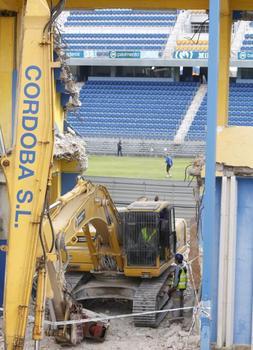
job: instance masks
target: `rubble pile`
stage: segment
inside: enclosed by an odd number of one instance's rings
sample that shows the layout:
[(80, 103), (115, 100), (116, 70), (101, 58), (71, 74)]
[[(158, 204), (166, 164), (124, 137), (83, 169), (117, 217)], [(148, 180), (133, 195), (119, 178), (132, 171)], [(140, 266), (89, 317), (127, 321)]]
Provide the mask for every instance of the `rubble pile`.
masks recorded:
[(81, 173), (88, 169), (88, 158), (86, 152), (86, 142), (80, 137), (79, 136), (68, 133), (65, 134), (60, 134), (56, 135), (55, 140), (54, 154), (54, 158), (58, 160), (74, 161), (76, 160), (79, 164)]

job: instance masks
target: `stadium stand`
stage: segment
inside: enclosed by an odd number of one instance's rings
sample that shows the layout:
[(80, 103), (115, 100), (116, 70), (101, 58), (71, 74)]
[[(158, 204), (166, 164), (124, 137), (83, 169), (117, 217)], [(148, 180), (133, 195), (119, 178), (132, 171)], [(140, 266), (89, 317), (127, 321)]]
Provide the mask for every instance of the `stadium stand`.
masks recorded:
[(173, 24), (177, 18), (177, 11), (174, 10), (170, 11), (146, 11), (126, 9), (113, 9), (111, 10), (104, 10), (82, 11), (74, 11), (70, 13), (65, 24), (66, 27), (71, 26), (136, 26), (173, 26)]
[[(162, 81), (161, 79), (154, 79), (149, 81), (133, 79), (128, 80), (120, 79), (90, 79), (80, 91), (83, 106), (76, 111), (69, 112), (68, 117), (68, 121), (72, 127), (82, 135), (88, 137), (123, 137), (127, 138), (144, 139), (172, 140), (176, 133), (199, 87), (199, 83), (190, 83)], [(248, 126), (253, 126), (253, 111), (251, 102), (253, 97), (253, 83), (237, 83), (230, 86), (229, 112), (229, 125)], [(204, 141), (206, 133), (207, 107), (207, 94), (206, 94), (198, 110), (186, 136), (186, 140), (197, 141)]]
[[(186, 69), (179, 73), (179, 66), (165, 75), (155, 75), (155, 70), (150, 74), (153, 68), (159, 68), (151, 65), (147, 69), (147, 73), (132, 73), (128, 70), (112, 69), (104, 75), (101, 68), (89, 70), (76, 69), (80, 81), (86, 80), (88, 75), (91, 75), (80, 91), (82, 107), (75, 111), (68, 112), (68, 123), (88, 141), (88, 148), (94, 153), (101, 153), (112, 154), (118, 138), (124, 139), (124, 148), (128, 154), (150, 155), (150, 149), (157, 154), (162, 154), (167, 145), (178, 155), (190, 155), (202, 152), (205, 143), (207, 110), (207, 96), (204, 90), (198, 105), (194, 106), (195, 99), (203, 86), (198, 83), (189, 81), (204, 81), (203, 77), (207, 77), (207, 73), (190, 73)], [(207, 57), (208, 45), (208, 16), (205, 11), (148, 11), (125, 9), (108, 9), (66, 12), (62, 23), (64, 28), (62, 38), (67, 50), (72, 51), (85, 50), (96, 53), (92, 57), (113, 58), (117, 56), (110, 56), (111, 52), (121, 51), (123, 53), (131, 50), (136, 52), (151, 51), (138, 56), (140, 62), (149, 55), (153, 59), (185, 59), (186, 55), (180, 56), (180, 53), (191, 52), (187, 57), (201, 59)], [(253, 111), (250, 106), (250, 102), (253, 96), (253, 84), (233, 83), (230, 88), (229, 117), (229, 125), (253, 126)], [(253, 22), (239, 21), (234, 23), (232, 32), (231, 57), (237, 58), (239, 51), (253, 52)], [(239, 74), (240, 79), (251, 78), (246, 71)], [(182, 129), (181, 141), (176, 140), (178, 134)], [(147, 78), (133, 78), (147, 74)], [(171, 82), (180, 79), (188, 82)], [(191, 118), (187, 118), (187, 114), (191, 111)], [(233, 79), (237, 76), (232, 75)], [(183, 129), (186, 124), (187, 128)]]
[(203, 11), (196, 11), (190, 10), (186, 12), (186, 16), (185, 20), (184, 25), (177, 33), (177, 38), (174, 49), (175, 53), (184, 51), (193, 52), (191, 51), (206, 53), (208, 50), (208, 34), (205, 32), (205, 28), (208, 24), (208, 19), (207, 14)]
[[(119, 50), (158, 51), (157, 57), (174, 58), (182, 58), (179, 53), (192, 52), (195, 58), (207, 59), (208, 43), (208, 16), (205, 11), (197, 10), (179, 11), (175, 10), (165, 11), (151, 11), (124, 9), (96, 9), (98, 10), (76, 11), (66, 12), (63, 28), (65, 32), (62, 37), (67, 46), (66, 49), (74, 52), (78, 50)], [(233, 40), (237, 33), (237, 28), (241, 29), (242, 25), (238, 25), (244, 21), (238, 21), (233, 24), (232, 41), (232, 51), (233, 57), (237, 57), (238, 51), (253, 51), (253, 32), (251, 33), (252, 22), (248, 22), (249, 33), (243, 35), (243, 42), (239, 32), (237, 40)], [(178, 25), (177, 31), (175, 29), (183, 12), (185, 15), (183, 25)]]
[(63, 34), (63, 38), (67, 45), (68, 45), (68, 49), (108, 49), (130, 49), (138, 50), (136, 49), (161, 50), (165, 46), (169, 36), (169, 34), (165, 33), (157, 33), (144, 34), (140, 33), (118, 34), (111, 33), (105, 34), (98, 34), (94, 33), (92, 34), (73, 33), (69, 34)]
[(176, 52), (177, 51), (204, 51), (204, 52), (208, 51), (208, 40), (177, 40)]
[(253, 126), (253, 110), (252, 106), (253, 92), (253, 83), (238, 83), (236, 84), (232, 84), (230, 90), (229, 118), (229, 125), (248, 126)]
[[(228, 125), (247, 126), (253, 126), (253, 111), (252, 107), (253, 89), (253, 83), (236, 83), (230, 85), (229, 112), (229, 116)], [(189, 130), (187, 137), (188, 140), (205, 140), (206, 131), (207, 115), (207, 94), (203, 100), (201, 105)]]
[(146, 11), (125, 9), (122, 10), (116, 9), (110, 10), (71, 11), (64, 22), (64, 31), (62, 38), (68, 49), (72, 51), (79, 50), (137, 50), (162, 51), (166, 45), (170, 34), (177, 19), (177, 10), (165, 11)]
[(199, 83), (187, 83), (171, 82), (160, 79), (150, 79), (149, 81), (133, 79), (128, 80), (120, 79), (97, 79), (88, 81), (80, 91), (82, 103), (82, 107), (76, 111), (68, 113), (68, 121), (74, 129), (84, 136), (119, 137), (136, 138), (159, 139), (172, 140), (195, 94), (199, 87)]
[(253, 22), (249, 22), (249, 26), (247, 31), (248, 32), (244, 34), (244, 40), (242, 42), (241, 51), (249, 51), (253, 52)]

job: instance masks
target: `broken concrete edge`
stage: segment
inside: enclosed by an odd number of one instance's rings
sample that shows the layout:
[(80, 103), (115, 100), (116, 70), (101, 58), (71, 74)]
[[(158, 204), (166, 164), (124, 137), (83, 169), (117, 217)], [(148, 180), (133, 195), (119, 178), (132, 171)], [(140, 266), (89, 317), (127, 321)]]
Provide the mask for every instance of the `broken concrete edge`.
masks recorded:
[[(54, 147), (54, 156), (53, 154), (55, 160), (65, 160), (70, 162), (73, 161), (77, 161), (80, 167), (80, 171), (83, 172), (88, 169), (88, 157), (86, 153), (86, 143), (83, 138), (77, 135), (69, 133), (63, 134), (56, 134), (55, 138)], [(6, 183), (5, 178), (0, 168), (0, 183)], [(7, 155), (11, 153), (11, 150), (7, 151)]]
[[(216, 177), (226, 176), (227, 177), (235, 176), (244, 177), (253, 177), (253, 168), (252, 168), (245, 166), (236, 166), (230, 165), (223, 163), (216, 162)], [(205, 177), (205, 168), (203, 168), (201, 174), (201, 178), (204, 179)]]
[(85, 171), (88, 167), (88, 158), (86, 152), (86, 142), (79, 136), (68, 133), (64, 134), (57, 134), (55, 138), (54, 153), (54, 159), (59, 160), (65, 160), (70, 162), (73, 161), (77, 161), (79, 164), (81, 172)]
[(216, 346), (216, 344), (212, 344), (211, 347), (212, 350), (251, 350), (252, 348), (252, 346), (247, 344), (238, 344), (226, 347), (225, 345), (225, 347), (221, 347), (221, 348)]
[(218, 174), (215, 175), (220, 176), (225, 176), (229, 177), (234, 176), (249, 176), (249, 177), (253, 176), (253, 168), (252, 168), (245, 166), (238, 166), (228, 165), (224, 163), (222, 163), (216, 162), (216, 170)]

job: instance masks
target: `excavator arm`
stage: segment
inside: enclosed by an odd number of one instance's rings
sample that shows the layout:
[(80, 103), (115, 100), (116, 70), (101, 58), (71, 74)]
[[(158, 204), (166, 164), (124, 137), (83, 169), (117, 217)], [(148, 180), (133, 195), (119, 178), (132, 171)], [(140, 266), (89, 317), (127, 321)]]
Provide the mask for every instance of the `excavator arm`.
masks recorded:
[[(43, 226), (42, 244), (38, 246), (37, 257), (37, 272), (38, 270), (37, 285), (36, 315), (34, 329), (34, 339), (41, 339), (43, 326), (42, 324), (45, 305), (45, 292), (43, 299), (42, 295), (46, 288), (46, 281), (48, 276), (48, 297), (50, 305), (49, 309), (52, 320), (61, 321), (75, 319), (88, 318), (87, 310), (82, 309), (81, 305), (72, 298), (68, 290), (65, 279), (65, 274), (67, 263), (62, 262), (69, 259), (62, 255), (67, 254), (66, 246), (71, 241), (82, 231), (86, 238), (89, 248), (94, 266), (97, 271), (103, 270), (103, 256), (109, 257), (114, 261), (114, 265), (117, 271), (123, 271), (123, 264), (118, 237), (119, 231), (120, 218), (116, 208), (106, 188), (100, 185), (95, 185), (88, 181), (79, 178), (78, 182), (74, 189), (63, 196), (47, 210), (44, 217)], [(105, 334), (106, 325), (100, 322), (97, 324), (93, 324), (66, 326), (59, 326), (49, 334), (54, 336), (59, 343), (66, 345), (74, 345), (82, 341), (84, 337), (99, 339), (103, 338)], [(97, 241), (95, 245), (89, 229), (90, 224), (95, 228)]]
[[(96, 185), (79, 177), (77, 184), (74, 189), (63, 196), (54, 204), (51, 207), (50, 219), (47, 217), (44, 223), (43, 229), (46, 242), (50, 242), (52, 238), (52, 229), (53, 229), (56, 242), (55, 246), (59, 253), (63, 249), (66, 255), (66, 245), (76, 237), (81, 231), (86, 238), (88, 247), (91, 254), (95, 270), (99, 271), (103, 270), (103, 265), (100, 258), (105, 255), (112, 257), (115, 261), (115, 269), (118, 271), (123, 271), (123, 263), (121, 249), (119, 240), (120, 216), (106, 188), (101, 185)], [(94, 227), (96, 232), (95, 243), (90, 231), (90, 224)]]

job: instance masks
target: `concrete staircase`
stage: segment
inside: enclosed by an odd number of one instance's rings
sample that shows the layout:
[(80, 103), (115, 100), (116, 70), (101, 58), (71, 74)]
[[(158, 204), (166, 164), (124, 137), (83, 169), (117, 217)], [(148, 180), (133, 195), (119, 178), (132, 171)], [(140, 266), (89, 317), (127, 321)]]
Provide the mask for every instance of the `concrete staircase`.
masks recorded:
[(184, 26), (186, 21), (189, 16), (189, 11), (181, 11), (178, 16), (176, 23), (169, 37), (164, 50), (163, 55), (163, 59), (171, 59), (176, 45), (176, 42), (178, 38), (183, 31)]
[(177, 144), (181, 144), (183, 143), (186, 136), (192, 123), (197, 112), (200, 106), (207, 91), (207, 86), (206, 84), (202, 84), (199, 88), (195, 96), (192, 101), (191, 105), (190, 105), (182, 122), (174, 138), (174, 143)]
[(242, 46), (242, 42), (244, 37), (245, 32), (249, 32), (249, 21), (239, 21), (239, 22), (237, 25), (236, 31), (234, 35), (233, 37), (232, 35), (231, 46), (231, 58), (237, 59), (237, 54), (239, 50), (240, 52), (240, 47)]

